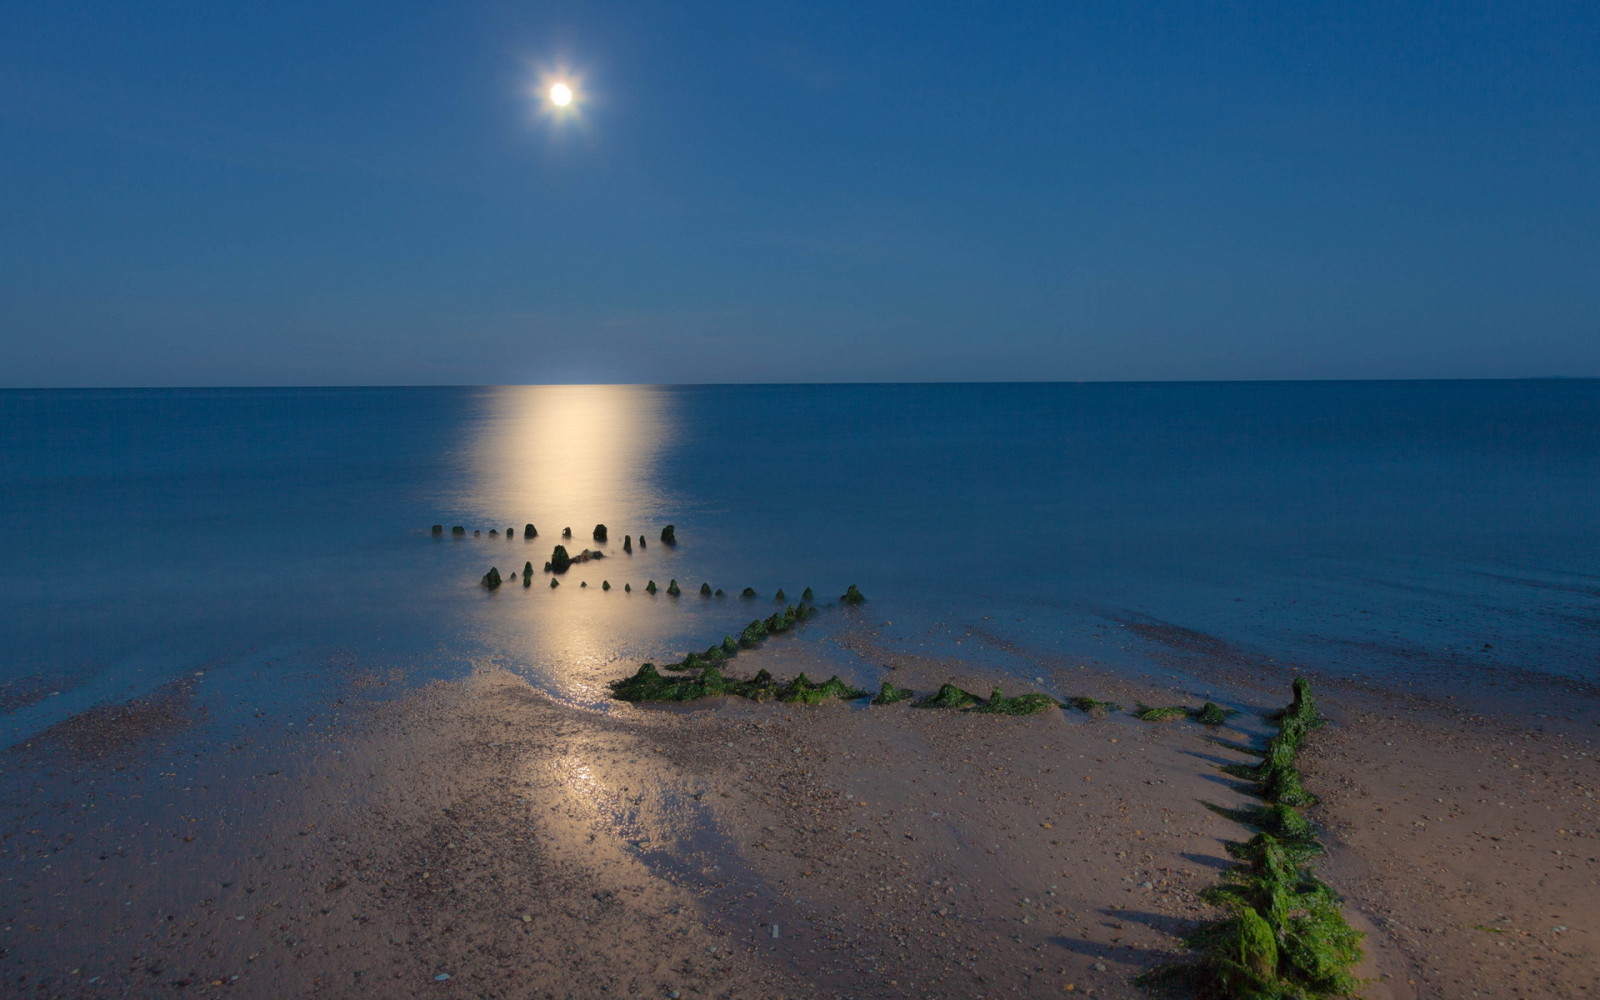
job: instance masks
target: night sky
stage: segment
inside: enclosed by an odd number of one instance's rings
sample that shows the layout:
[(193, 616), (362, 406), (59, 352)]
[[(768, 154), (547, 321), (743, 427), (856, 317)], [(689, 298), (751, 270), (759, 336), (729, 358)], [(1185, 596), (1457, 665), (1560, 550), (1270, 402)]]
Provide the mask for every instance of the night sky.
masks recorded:
[[(0, 386), (1515, 377), (1600, 375), (1600, 3), (724, 3), (145, 3), (9, 3), (0, 30)], [(560, 75), (575, 85), (573, 114), (554, 115), (537, 88)]]

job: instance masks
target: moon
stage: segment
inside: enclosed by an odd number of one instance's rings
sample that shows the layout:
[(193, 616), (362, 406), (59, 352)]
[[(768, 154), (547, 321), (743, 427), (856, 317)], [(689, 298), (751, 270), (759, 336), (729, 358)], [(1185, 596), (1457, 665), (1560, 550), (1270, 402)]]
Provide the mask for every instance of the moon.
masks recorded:
[(572, 103), (574, 95), (570, 85), (558, 81), (549, 88), (549, 100), (558, 107), (567, 107)]

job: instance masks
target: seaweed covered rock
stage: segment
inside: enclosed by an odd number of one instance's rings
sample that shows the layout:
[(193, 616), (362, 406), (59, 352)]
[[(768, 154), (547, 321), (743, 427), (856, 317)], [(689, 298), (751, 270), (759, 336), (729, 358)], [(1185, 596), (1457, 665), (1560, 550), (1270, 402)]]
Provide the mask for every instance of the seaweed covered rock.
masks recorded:
[(431, 526), (431, 534), (435, 537), (442, 537), (443, 533), (443, 526), (440, 524), (435, 524)]
[(603, 542), (607, 541), (607, 526), (603, 524), (596, 524), (593, 530), (593, 540), (604, 543)]
[(780, 587), (776, 592), (774, 596), (774, 600), (779, 603), (783, 603), (786, 602), (786, 596), (784, 590)]
[(1122, 707), (1113, 701), (1101, 700), (1086, 696), (1070, 698), (1068, 703), (1074, 708), (1087, 714), (1094, 718), (1104, 718), (1108, 713), (1120, 711)]
[(523, 537), (526, 539), (532, 539), (536, 537), (538, 533), (535, 527), (532, 523), (527, 523), (524, 528)]
[(502, 579), (497, 567), (491, 567), (489, 571), (483, 576), (480, 582), (485, 588), (492, 590), (496, 589), (502, 585)]
[(668, 678), (661, 675), (652, 663), (644, 663), (633, 676), (610, 684), (614, 698), (627, 701), (690, 701), (706, 697), (738, 692), (738, 684), (725, 679), (715, 666), (708, 666), (694, 676)]
[(720, 587), (714, 591), (714, 596), (719, 598), (725, 596), (724, 592)]
[(851, 700), (868, 696), (870, 692), (863, 691), (848, 686), (836, 675), (820, 685), (812, 683), (805, 673), (801, 673), (790, 683), (782, 687), (778, 694), (778, 700), (782, 702), (815, 705), (829, 699)]
[(708, 582), (703, 582), (699, 590), (700, 595), (703, 597), (708, 597), (712, 596), (712, 589)]
[(1225, 724), (1232, 715), (1237, 714), (1236, 710), (1224, 709), (1215, 703), (1208, 701), (1199, 709), (1191, 712), (1191, 718), (1202, 725), (1216, 726)]
[(1150, 706), (1138, 701), (1135, 708), (1134, 717), (1142, 721), (1163, 723), (1185, 718), (1190, 714), (1188, 709), (1181, 706)]
[(726, 635), (720, 645), (724, 652), (730, 656), (736, 655), (739, 650), (739, 643), (730, 635)]
[(801, 597), (802, 602), (810, 603), (814, 601), (814, 593), (812, 588), (808, 586), (804, 590)]
[(555, 545), (551, 559), (545, 565), (544, 569), (546, 572), (565, 573), (570, 567), (572, 561), (564, 545)]
[(752, 587), (747, 587), (742, 590), (741, 597), (744, 598), (753, 598), (757, 596), (756, 592)]
[(742, 685), (740, 693), (745, 697), (758, 702), (763, 702), (779, 698), (782, 688), (775, 680), (768, 670), (763, 669), (758, 671), (756, 675)]
[(675, 526), (669, 524), (663, 528), (660, 535), (660, 539), (664, 544), (671, 545), (675, 545), (676, 541), (675, 534)]
[(498, 537), (499, 533), (498, 529), (493, 529), (493, 527), (490, 531), (490, 537)]
[(531, 581), (533, 574), (533, 569), (531, 561), (526, 561), (522, 574), (523, 584), (525, 588), (531, 586)]
[(560, 582), (557, 577), (551, 576), (549, 585), (552, 590), (560, 586)]
[(1048, 695), (1037, 692), (1033, 692), (1011, 697), (1004, 696), (997, 686), (987, 701), (973, 710), (977, 712), (995, 714), (1018, 715), (1030, 715), (1061, 707), (1060, 703)]
[(465, 537), (466, 529), (462, 526), (458, 525), (451, 528), (451, 533), (453, 537)]
[(914, 695), (912, 689), (896, 686), (884, 679), (880, 684), (880, 689), (877, 695), (872, 699), (871, 704), (876, 705), (889, 705), (912, 699)]
[(947, 682), (934, 693), (914, 703), (915, 708), (965, 709), (978, 703), (980, 698), (952, 684)]
[(505, 536), (507, 540), (512, 540), (515, 534), (514, 527), (508, 526), (505, 530)]
[(1315, 805), (1319, 799), (1304, 789), (1297, 767), (1291, 765), (1286, 767), (1277, 767), (1272, 769), (1262, 778), (1260, 792), (1261, 797), (1268, 803), (1292, 806), (1308, 806)]
[(602, 590), (608, 591), (612, 588), (608, 580), (602, 580)]
[(840, 599), (844, 603), (850, 605), (858, 605), (864, 602), (866, 598), (861, 592), (855, 584), (851, 584)]
[(1283, 804), (1271, 804), (1261, 810), (1257, 824), (1262, 831), (1283, 840), (1296, 840), (1310, 838), (1313, 834), (1311, 824), (1293, 807)]
[(572, 531), (570, 527), (564, 527), (562, 531), (562, 537), (565, 539), (570, 539), (572, 536)]
[(646, 591), (652, 595), (656, 593), (658, 588), (654, 580), (652, 579), (647, 582)]
[(632, 539), (631, 535), (625, 535), (623, 547), (624, 552), (631, 554), (633, 550)]
[(669, 580), (669, 584), (667, 588), (667, 594), (674, 597), (680, 596), (681, 590), (675, 578)]
[(765, 639), (768, 633), (764, 621), (756, 620), (747, 625), (741, 633), (739, 640), (740, 644), (745, 647), (752, 647), (757, 645)]

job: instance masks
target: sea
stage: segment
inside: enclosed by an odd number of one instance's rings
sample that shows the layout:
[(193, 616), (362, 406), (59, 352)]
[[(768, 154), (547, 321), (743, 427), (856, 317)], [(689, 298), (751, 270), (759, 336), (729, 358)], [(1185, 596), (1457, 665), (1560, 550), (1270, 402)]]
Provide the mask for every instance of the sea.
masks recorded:
[[(1219, 655), (1237, 670), (1292, 668), (1374, 685), (1450, 685), (1503, 676), (1574, 685), (1600, 684), (1600, 380), (156, 389), (0, 391), (0, 746), (14, 745), (95, 706), (122, 704), (203, 677), (199, 696), (212, 715), (295, 713), (365, 677), (396, 693), (490, 665), (514, 671), (551, 697), (588, 710), (615, 711), (606, 682), (718, 641), (812, 590), (824, 613), (771, 645), (774, 663), (803, 663), (875, 688), (884, 650), (970, 662), (1031, 688), (1065, 664), (1153, 677), (1206, 697), (1221, 690), (1200, 664)], [(605, 553), (551, 581), (542, 568), (556, 545)], [(837, 600), (854, 583), (869, 600), (852, 609)], [(492, 566), (508, 581), (492, 591), (479, 582)]]

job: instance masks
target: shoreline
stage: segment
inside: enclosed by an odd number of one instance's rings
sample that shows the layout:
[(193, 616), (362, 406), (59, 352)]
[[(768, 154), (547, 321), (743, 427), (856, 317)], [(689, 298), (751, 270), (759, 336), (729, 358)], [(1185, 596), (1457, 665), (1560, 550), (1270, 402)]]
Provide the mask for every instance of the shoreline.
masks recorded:
[[(93, 742), (36, 739), (1, 756), (8, 786), (32, 791), (4, 805), (6, 896), (0, 978), (16, 996), (111, 996), (174, 992), (240, 996), (616, 996), (751, 997), (1076, 995), (1141, 998), (1133, 974), (1175, 957), (1176, 936), (1214, 911), (1197, 898), (1229, 862), (1221, 846), (1249, 833), (1203, 806), (1249, 801), (1216, 766), (1250, 759), (1207, 740), (1207, 728), (1065, 712), (1017, 718), (831, 704), (812, 708), (746, 703), (594, 713), (554, 703), (508, 672), (487, 665), (467, 678), (343, 708), (342, 718), (290, 745), (187, 746), (173, 712), (101, 714), (113, 731), (130, 717), (162, 723), (96, 755)], [(1367, 932), (1369, 999), (1479, 996), (1590, 997), (1600, 974), (1600, 728), (1570, 719), (1534, 724), (1468, 713), (1444, 700), (1332, 681), (1316, 689), (1331, 724), (1311, 737), (1302, 766), (1329, 853), (1313, 865)], [(1100, 684), (1095, 696), (1163, 704), (1192, 697), (1062, 662), (1040, 667), (1052, 691)], [(898, 683), (929, 690), (948, 679), (985, 692), (995, 677), (959, 663), (876, 650)], [(1247, 712), (1219, 735), (1254, 739), (1267, 729)], [(1271, 677), (1258, 690), (1268, 707), (1288, 701), (1288, 684)], [(1212, 662), (1221, 685), (1245, 665)]]

